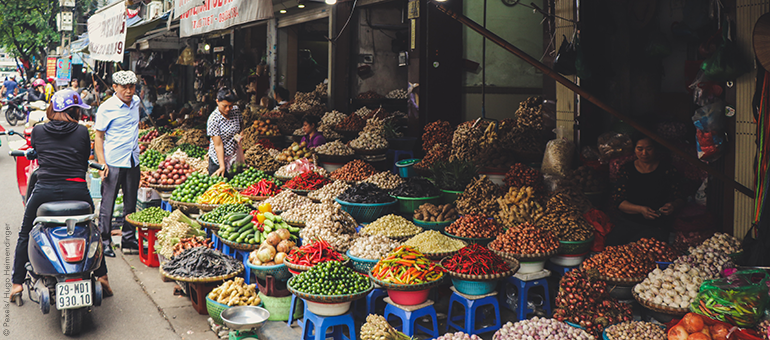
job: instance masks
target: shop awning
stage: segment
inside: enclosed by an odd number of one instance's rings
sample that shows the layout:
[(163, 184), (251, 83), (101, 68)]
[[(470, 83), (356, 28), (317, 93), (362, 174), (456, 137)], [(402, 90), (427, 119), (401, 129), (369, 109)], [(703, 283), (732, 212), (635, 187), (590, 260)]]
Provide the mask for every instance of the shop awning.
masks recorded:
[(138, 16), (127, 20), (127, 26), (125, 46), (132, 46), (137, 40), (148, 32), (153, 30), (161, 25), (165, 25), (171, 12), (171, 10), (164, 13), (164, 14), (149, 21), (141, 19), (135, 20)]

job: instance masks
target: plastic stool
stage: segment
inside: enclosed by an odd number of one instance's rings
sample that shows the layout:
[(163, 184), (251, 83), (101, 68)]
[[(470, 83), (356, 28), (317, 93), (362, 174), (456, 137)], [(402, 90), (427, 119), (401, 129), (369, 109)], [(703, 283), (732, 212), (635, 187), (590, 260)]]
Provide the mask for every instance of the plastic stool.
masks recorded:
[[(500, 307), (496, 296), (498, 292), (493, 292), (489, 294), (481, 295), (468, 295), (457, 292), (454, 287), (451, 287), (453, 292), (450, 298), (447, 323), (447, 332), (450, 327), (466, 333), (470, 335), (483, 333), (500, 330), (501, 326)], [(493, 305), (495, 313), (495, 324), (484, 328), (477, 329), (475, 328), (479, 307)], [(452, 310), (455, 303), (459, 303), (465, 307), (465, 312), (462, 318), (457, 316), (453, 317)], [(455, 323), (460, 320), (464, 320), (464, 326), (457, 323)]]
[(381, 298), (387, 297), (388, 295), (386, 289), (376, 287), (363, 299), (356, 300), (354, 303), (354, 311), (359, 312), (362, 305), (365, 310), (361, 313), (356, 313), (357, 317), (365, 319), (369, 314), (376, 314), (375, 311), (377, 301)]
[[(391, 315), (400, 318), (402, 322), (401, 326), (395, 328), (408, 336), (412, 337), (418, 329), (435, 338), (439, 336), (436, 311), (432, 300), (428, 300), (424, 303), (414, 306), (404, 306), (393, 303), (391, 299), (388, 297), (384, 299), (387, 304), (384, 313), (384, 317), (387, 321)], [(425, 316), (429, 316), (432, 318), (433, 326), (433, 331), (417, 323), (418, 320)]]
[(169, 202), (166, 200), (162, 201), (161, 202), (161, 209), (166, 211), (173, 212), (173, 209)]
[[(139, 256), (141, 262), (150, 267), (159, 267), (160, 264), (158, 255), (155, 252), (154, 246), (156, 241), (156, 233), (161, 229), (153, 229), (141, 227), (137, 227), (138, 232)], [(147, 241), (148, 245), (146, 249), (143, 246), (143, 241)]]
[[(331, 336), (335, 340), (356, 340), (356, 331), (353, 317), (350, 311), (345, 314), (337, 316), (319, 316), (312, 313), (305, 308), (303, 320), (302, 331), (304, 340), (324, 340)], [(346, 337), (342, 331), (343, 326), (347, 327), (351, 337)], [(331, 328), (331, 333), (327, 335), (327, 331)]]
[(240, 250), (228, 247), (233, 254), (228, 254), (237, 260), (242, 262), (244, 266), (244, 271), (242, 275), (246, 284), (251, 284), (251, 268), (247, 264), (250, 251)]
[[(288, 324), (290, 328), (294, 320), (295, 308), (296, 304), (297, 296), (292, 294), (291, 297), (291, 302), (287, 325)], [(307, 305), (300, 298), (300, 302), (301, 300), (303, 304), (303, 318), (307, 311)], [(296, 319), (298, 326), (304, 328), (304, 323), (302, 319)]]
[[(518, 290), (518, 305), (515, 311), (519, 320), (523, 320), (527, 318), (527, 314), (536, 312), (528, 307), (528, 303), (529, 289), (539, 286), (543, 287), (544, 291), (544, 295), (543, 308), (548, 316), (551, 312), (549, 285), (546, 278), (529, 281), (524, 281), (513, 276), (512, 276), (502, 281), (514, 284)], [(506, 294), (502, 294), (500, 298), (505, 299)]]
[(575, 269), (579, 267), (577, 266), (573, 266), (571, 267), (567, 266), (563, 266), (557, 265), (551, 262), (552, 261), (547, 261), (545, 267), (547, 269), (554, 273), (559, 277), (563, 276), (567, 273), (573, 269)]
[[(395, 163), (402, 159), (410, 159), (414, 158), (413, 152), (410, 150), (388, 150), (389, 153), (393, 155), (393, 167), (392, 172), (396, 174), (398, 174), (399, 173)], [(407, 156), (403, 158), (400, 157), (403, 156)]]

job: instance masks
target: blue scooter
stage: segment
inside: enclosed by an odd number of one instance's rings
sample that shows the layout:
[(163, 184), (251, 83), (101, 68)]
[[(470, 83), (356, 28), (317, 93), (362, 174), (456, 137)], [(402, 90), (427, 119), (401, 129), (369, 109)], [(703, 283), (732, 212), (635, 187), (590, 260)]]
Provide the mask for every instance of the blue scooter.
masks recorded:
[[(39, 304), (43, 314), (49, 314), (51, 304), (61, 311), (61, 328), (64, 335), (75, 335), (80, 333), (86, 315), (92, 307), (102, 305), (102, 284), (91, 274), (100, 266), (103, 253), (101, 238), (97, 228), (93, 222), (95, 216), (89, 203), (81, 201), (59, 201), (42, 204), (38, 209), (30, 235), (28, 253), (30, 261), (26, 265), (28, 276), (25, 282), (30, 300)], [(34, 149), (10, 151), (10, 156), (36, 159)], [(103, 170), (103, 165), (89, 162), (89, 167)], [(23, 303), (20, 296), (16, 301), (19, 306)]]

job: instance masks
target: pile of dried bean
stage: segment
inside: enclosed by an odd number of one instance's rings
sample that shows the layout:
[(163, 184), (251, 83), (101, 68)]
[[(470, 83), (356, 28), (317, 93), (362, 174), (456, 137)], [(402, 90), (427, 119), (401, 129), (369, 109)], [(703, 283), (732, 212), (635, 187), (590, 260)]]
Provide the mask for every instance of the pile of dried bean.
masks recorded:
[(459, 194), (456, 204), (458, 211), (462, 214), (483, 214), (489, 216), (494, 216), (500, 208), (496, 198), (501, 196), (501, 189), (484, 175), (480, 178), (475, 180), (468, 185), (463, 193)]
[(399, 246), (399, 242), (393, 240), (383, 235), (370, 235), (366, 236), (362, 236), (354, 240), (350, 249), (350, 254), (353, 256), (368, 259), (377, 260), (391, 252), (395, 248)]
[(509, 228), (505, 233), (500, 235), (489, 244), (489, 248), (498, 251), (513, 254), (539, 254), (548, 253), (557, 250), (560, 244), (555, 235), (551, 232), (527, 223), (523, 223), (514, 228)]
[(328, 199), (332, 200), (351, 186), (344, 181), (340, 180), (335, 180), (335, 181), (324, 186), (320, 189), (309, 193), (308, 197), (315, 200), (322, 201)]
[(501, 233), (502, 229), (494, 220), (483, 215), (478, 215), (471, 214), (463, 216), (449, 226), (445, 228), (445, 231), (450, 234), (461, 237), (470, 238), (495, 238)]
[(433, 145), (440, 144), (451, 145), (453, 130), (449, 122), (439, 120), (428, 124), (424, 128), (425, 133), (421, 136), (423, 142), (422, 146), (423, 150), (427, 152), (433, 149)]
[(376, 185), (381, 188), (386, 190), (390, 190), (395, 188), (399, 185), (404, 182), (404, 179), (397, 175), (389, 171), (384, 171), (373, 175), (364, 180), (363, 182), (371, 183)]
[(330, 142), (328, 142), (314, 149), (316, 153), (324, 155), (347, 156), (354, 154), (354, 150), (341, 142), (342, 141), (337, 140)]
[(639, 247), (634, 242), (629, 244), (618, 246), (607, 246), (604, 251), (592, 257), (585, 260), (582, 265), (586, 269), (597, 269), (602, 275), (613, 278), (644, 278), (649, 273), (655, 269), (656, 264), (643, 249)]
[(356, 114), (351, 114), (346, 117), (334, 127), (336, 130), (349, 131), (361, 131), (366, 124), (366, 121), (360, 116)]
[(382, 217), (367, 225), (359, 231), (363, 235), (380, 235), (388, 237), (396, 238), (415, 235), (421, 232), (422, 229), (406, 219), (398, 215), (390, 214)]
[(298, 195), (290, 191), (282, 191), (281, 193), (275, 196), (271, 197), (264, 201), (265, 203), (269, 203), (272, 207), (274, 211), (285, 211), (305, 205), (314, 203), (307, 197)]
[(461, 240), (449, 237), (436, 230), (426, 230), (404, 242), (404, 245), (414, 247), (424, 253), (430, 254), (454, 252), (466, 246), (468, 244)]
[(370, 164), (361, 160), (357, 159), (346, 164), (340, 168), (332, 172), (329, 177), (336, 180), (353, 181), (361, 181), (373, 175), (376, 171), (374, 167)]

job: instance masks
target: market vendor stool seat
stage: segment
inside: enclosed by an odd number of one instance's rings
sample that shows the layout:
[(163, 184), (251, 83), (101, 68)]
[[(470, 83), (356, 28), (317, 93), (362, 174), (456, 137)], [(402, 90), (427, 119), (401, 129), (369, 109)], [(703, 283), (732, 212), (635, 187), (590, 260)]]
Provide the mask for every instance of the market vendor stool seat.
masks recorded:
[(555, 264), (549, 260), (549, 261), (546, 262), (545, 267), (547, 269), (554, 273), (559, 277), (563, 276), (570, 271), (579, 267), (580, 266), (563, 266)]
[[(543, 278), (529, 281), (525, 281), (513, 276), (511, 276), (504, 280), (504, 284), (506, 282), (515, 285), (518, 291), (518, 307), (513, 311), (517, 314), (518, 320), (522, 320), (527, 319), (527, 314), (536, 312), (534, 310), (528, 307), (528, 302), (529, 290), (535, 287), (543, 287), (544, 293), (543, 305), (542, 307), (547, 315), (551, 314), (550, 294), (548, 282), (546, 278)], [(506, 294), (501, 294), (501, 298), (504, 301)]]
[[(422, 304), (411, 306), (405, 306), (394, 303), (389, 296), (383, 299), (387, 304), (384, 313), (384, 317), (387, 322), (390, 316), (394, 316), (400, 318), (402, 322), (401, 327), (394, 327), (398, 330), (410, 337), (414, 336), (417, 330), (422, 331), (434, 338), (439, 336), (437, 316), (433, 300), (428, 300)], [(431, 330), (417, 323), (419, 319), (426, 316), (431, 316), (433, 326)]]
[(161, 209), (166, 211), (173, 212), (173, 208), (168, 201), (169, 200), (165, 200), (161, 201)]
[[(483, 333), (500, 330), (501, 326), (500, 307), (496, 296), (497, 292), (495, 291), (491, 293), (483, 295), (468, 295), (460, 293), (452, 286), (451, 288), (453, 292), (450, 298), (447, 323), (447, 332), (451, 327), (470, 335)], [(476, 322), (480, 307), (491, 305), (494, 308), (495, 324), (487, 327), (476, 329)], [(463, 316), (453, 315), (452, 310), (456, 302), (463, 306), (465, 311)], [(458, 324), (457, 321), (464, 320), (463, 325)]]
[[(351, 310), (342, 315), (334, 316), (321, 316), (314, 314), (305, 308), (302, 325), (303, 340), (324, 340), (331, 336), (335, 340), (356, 340), (356, 330), (354, 321)], [(346, 327), (350, 336), (348, 337), (343, 334), (343, 327)], [(331, 329), (331, 333), (327, 334), (328, 329)]]
[[(156, 233), (161, 229), (155, 229), (149, 228), (139, 227), (137, 228), (138, 232), (139, 256), (141, 262), (150, 267), (159, 267), (160, 263), (159, 258), (157, 253), (156, 255), (154, 247), (156, 240)], [(142, 246), (144, 241), (147, 241), (147, 247)]]
[(397, 174), (399, 173), (396, 164), (398, 161), (406, 159), (413, 159), (414, 157), (413, 152), (410, 150), (396, 150), (390, 149), (392, 150), (388, 150), (388, 152), (393, 154), (393, 164), (394, 162), (393, 169), (392, 168), (393, 173)]
[(387, 291), (379, 286), (375, 284), (375, 288), (370, 292), (366, 295), (365, 299), (361, 299), (354, 301), (354, 311), (359, 312), (362, 306), (365, 310), (361, 313), (356, 313), (357, 317), (365, 319), (369, 314), (375, 314), (376, 305), (379, 300), (384, 298), (388, 296)]
[(252, 282), (251, 268), (248, 265), (248, 258), (250, 251), (239, 250), (237, 249), (231, 248), (223, 244), (223, 248), (227, 247), (227, 254), (223, 249), (222, 253), (230, 256), (243, 263), (244, 267), (243, 277), (246, 284), (251, 284)]
[[(297, 305), (297, 296), (292, 294), (291, 297), (291, 302), (287, 325), (288, 324), (290, 328), (294, 320), (295, 310), (295, 309)], [(304, 323), (302, 319), (296, 319), (298, 326), (302, 327), (304, 330)], [(303, 306), (303, 310), (306, 315), (307, 311), (308, 313), (306, 304), (303, 300), (299, 299), (302, 303), (304, 307)]]

